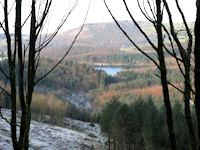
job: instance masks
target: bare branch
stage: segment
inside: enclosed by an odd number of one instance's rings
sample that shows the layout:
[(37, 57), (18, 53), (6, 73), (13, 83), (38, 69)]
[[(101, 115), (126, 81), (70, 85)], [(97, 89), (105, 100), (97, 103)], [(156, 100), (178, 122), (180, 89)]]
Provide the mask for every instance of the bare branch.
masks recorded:
[[(5, 14), (8, 16), (10, 13), (15, 3), (15, 1), (14, 1), (8, 13), (6, 10), (7, 13)], [(6, 2), (7, 4), (7, 0), (6, 1), (5, 3), (6, 7), (3, 6), (2, 2), (0, 2), (0, 4), (1, 4), (3, 9), (5, 10), (6, 9), (7, 10), (6, 6), (7, 8)], [(1, 23), (3, 24), (5, 21), (5, 20)]]
[(37, 55), (35, 60), (36, 64), (35, 67), (36, 65), (35, 69), (35, 73), (39, 65), (40, 55), (40, 51)]
[(4, 75), (7, 79), (11, 79), (10, 78), (4, 71), (0, 66), (0, 70)]
[(167, 0), (163, 0), (164, 4), (168, 14), (170, 26), (171, 34), (177, 44), (178, 48), (179, 48), (182, 59), (185, 59), (186, 55), (187, 56), (186, 52), (183, 47), (177, 36), (176, 32), (175, 34), (174, 24), (173, 26), (172, 16), (168, 5), (166, 1)]
[(189, 56), (191, 54), (192, 48), (192, 39), (193, 41), (192, 35), (188, 26), (187, 22), (183, 13), (180, 7), (178, 0), (175, 0), (177, 7), (180, 13), (185, 27), (189, 38), (188, 49), (187, 49)]
[(170, 42), (173, 52), (173, 53), (169, 51), (165, 45), (164, 43), (163, 45), (165, 49), (168, 53), (169, 54), (173, 57), (177, 59), (178, 61), (183, 62), (183, 60), (177, 57), (173, 44), (172, 39), (169, 32), (168, 31), (164, 25), (162, 23), (162, 26), (164, 30), (168, 36)]
[(28, 16), (22, 25), (20, 26), (23, 27), (27, 21), (27, 20), (30, 18), (31, 14), (30, 12)]
[(20, 125), (11, 123), (12, 122), (9, 122), (7, 118), (3, 117), (2, 111), (1, 110), (1, 106), (0, 108), (0, 114), (2, 118), (3, 119), (8, 123), (11, 125), (12, 125), (16, 126), (21, 127)]
[(104, 1), (105, 5), (110, 14), (114, 20), (117, 25), (123, 33), (128, 39), (138, 50), (139, 51), (152, 61), (160, 70), (160, 67), (156, 61), (143, 51), (134, 43), (136, 42), (133, 42), (133, 41), (128, 35), (124, 29), (122, 29), (122, 28), (116, 19), (113, 15), (109, 8), (108, 7), (105, 0)]
[[(43, 26), (43, 24), (46, 18), (49, 11), (52, 3), (52, 0), (50, 0), (50, 3), (49, 0), (46, 1), (45, 9), (44, 8), (43, 14), (41, 19), (38, 25), (36, 26), (36, 29), (38, 29), (38, 33), (40, 33), (41, 30)], [(38, 34), (36, 34), (37, 36)], [(39, 28), (39, 29), (38, 28)]]
[[(184, 93), (184, 91), (183, 91), (168, 81), (167, 82), (167, 83), (179, 91), (179, 92)], [(155, 74), (155, 75), (161, 79), (161, 77), (157, 74)]]
[(0, 3), (3, 9), (4, 9), (4, 7), (1, 1), (0, 2)]
[(5, 34), (6, 32), (6, 31), (1, 22), (0, 21), (0, 26), (3, 30)]
[(40, 81), (43, 79), (55, 69), (64, 59), (68, 54), (72, 48), (74, 44), (76, 41), (76, 40), (83, 29), (83, 28), (85, 24), (86, 20), (89, 10), (91, 2), (90, 0), (90, 4), (89, 4), (87, 12), (83, 23), (79, 31), (75, 37), (71, 45), (65, 54), (58, 62), (54, 67), (50, 70), (42, 77), (35, 82), (35, 85)]
[[(60, 29), (66, 21), (70, 15), (74, 10), (76, 7), (78, 3), (78, 0), (77, 0), (75, 4), (73, 6), (69, 13), (64, 17), (63, 18), (63, 19), (60, 24), (54, 32), (54, 33), (51, 34), (46, 41), (43, 42), (40, 46), (41, 47), (36, 48), (36, 52), (40, 51), (50, 43), (57, 34)], [(38, 37), (39, 33), (39, 30), (38, 33), (36, 34)]]
[(5, 21), (4, 19), (5, 23), (5, 31), (4, 32), (6, 36), (7, 42), (7, 49), (8, 55), (9, 67), (11, 68), (13, 61), (14, 63), (15, 55), (12, 61), (11, 43), (11, 39), (9, 30), (9, 26), (8, 23), (9, 25), (8, 20), (8, 13), (7, 6), (8, 8), (7, 4), (8, 6), (7, 1), (8, 0), (5, 0), (4, 5), (5, 5), (4, 8), (4, 17)]
[[(155, 21), (156, 19), (156, 13), (154, 12), (153, 11), (152, 7), (149, 0), (147, 0), (150, 10)], [(155, 8), (154, 9), (155, 11)]]
[[(188, 66), (187, 63), (190, 63), (192, 47), (192, 36), (189, 28), (186, 21), (183, 13), (179, 5), (178, 0), (176, 0), (176, 4), (179, 11), (182, 17), (184, 24), (185, 27), (189, 38), (189, 41), (187, 50), (187, 52), (184, 48), (178, 38), (176, 32), (175, 34), (174, 24), (173, 26), (172, 16), (168, 5), (166, 1), (167, 0), (163, 0), (163, 2), (167, 11), (169, 19), (170, 26), (171, 32), (171, 34), (175, 41), (179, 49), (181, 56), (185, 69), (186, 70)], [(186, 84), (188, 84), (189, 87), (193, 94), (195, 94), (194, 90), (192, 88), (190, 83), (186, 77), (186, 75), (183, 71), (177, 59), (176, 60), (178, 65), (181, 72), (184, 77)]]
[[(146, 11), (145, 9), (145, 13), (141, 7), (140, 2), (139, 4), (139, 0), (137, 0), (138, 5), (140, 10), (147, 20), (154, 24), (153, 18), (152, 20), (150, 17), (149, 17), (147, 12)], [(155, 18), (154, 17), (154, 19), (155, 19)]]
[(9, 93), (4, 89), (6, 89), (6, 85), (3, 89), (0, 85), (0, 89), (4, 92), (10, 97), (11, 97), (11, 94)]
[[(139, 25), (133, 17), (129, 9), (125, 0), (123, 0), (125, 6), (128, 13), (132, 20), (139, 30), (149, 43), (155, 51), (157, 51), (157, 47), (153, 44), (149, 38)], [(104, 1), (105, 3), (105, 0)]]

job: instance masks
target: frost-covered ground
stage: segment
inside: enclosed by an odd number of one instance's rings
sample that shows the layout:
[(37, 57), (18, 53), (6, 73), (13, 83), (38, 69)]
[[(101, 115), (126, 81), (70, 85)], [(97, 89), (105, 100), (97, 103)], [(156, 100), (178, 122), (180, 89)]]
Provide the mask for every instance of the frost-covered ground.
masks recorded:
[(92, 108), (90, 107), (92, 107), (92, 103), (90, 98), (88, 96), (86, 92), (78, 90), (70, 90), (64, 89), (65, 92), (63, 93), (62, 97), (63, 99), (68, 101), (74, 104), (78, 107)]
[[(30, 149), (39, 150), (87, 150), (98, 149), (100, 150), (105, 148), (104, 142), (106, 141), (106, 137), (101, 134), (99, 125), (95, 123), (95, 127), (91, 127), (89, 122), (87, 123), (80, 121), (69, 119), (65, 119), (65, 123), (69, 126), (64, 128), (34, 121), (31, 121), (30, 138)], [(0, 150), (12, 150), (12, 144), (10, 134), (10, 125), (4, 120), (0, 117)], [(2, 109), (2, 113), (4, 117), (6, 117), (9, 121), (10, 117), (10, 110), (4, 109)]]

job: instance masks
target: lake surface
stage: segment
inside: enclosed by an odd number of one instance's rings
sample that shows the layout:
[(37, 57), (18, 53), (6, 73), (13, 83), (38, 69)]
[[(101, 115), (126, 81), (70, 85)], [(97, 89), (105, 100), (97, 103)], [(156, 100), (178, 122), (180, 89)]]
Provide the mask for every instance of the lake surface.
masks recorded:
[(99, 66), (95, 66), (95, 69), (98, 70), (103, 70), (109, 75), (114, 76), (114, 75), (118, 73), (116, 72), (119, 72), (125, 69), (121, 67), (105, 67)]

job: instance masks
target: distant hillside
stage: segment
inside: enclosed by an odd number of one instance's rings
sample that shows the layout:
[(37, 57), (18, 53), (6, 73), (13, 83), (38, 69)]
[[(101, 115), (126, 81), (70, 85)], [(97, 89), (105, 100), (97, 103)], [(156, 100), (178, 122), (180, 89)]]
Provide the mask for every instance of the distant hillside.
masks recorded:
[[(122, 33), (114, 22), (110, 22), (108, 23), (101, 23), (87, 24), (85, 25), (83, 30), (79, 36), (74, 46), (75, 47), (93, 47), (97, 48), (104, 47), (120, 48), (124, 48), (131, 47), (132, 45)], [(53, 40), (46, 48), (47, 49), (52, 49), (56, 50), (65, 48), (66, 47), (70, 46), (74, 38), (78, 32), (80, 28), (76, 28), (76, 29), (69, 30), (65, 32), (59, 33), (57, 35)], [(130, 21), (121, 21), (120, 24), (127, 32), (136, 43), (141, 45), (145, 45), (146, 41), (134, 24)], [(140, 24), (143, 28), (148, 34), (155, 43), (156, 41), (156, 35), (151, 24), (147, 22), (139, 22)], [(0, 33), (0, 50), (5, 50), (6, 48), (6, 39), (4, 35)], [(28, 36), (27, 35), (23, 35), (23, 39), (26, 44)]]
[[(98, 62), (97, 57), (104, 57), (108, 55), (114, 54), (125, 53), (126, 48), (132, 47), (132, 45), (123, 34), (114, 22), (110, 22), (108, 23), (104, 23), (86, 24), (83, 30), (77, 39), (75, 44), (71, 51), (68, 55), (71, 59), (75, 61), (88, 62)], [(61, 58), (71, 44), (74, 38), (78, 32), (80, 28), (76, 28), (65, 32), (59, 33), (45, 49), (41, 55), (41, 57), (49, 57), (55, 59)], [(135, 42), (140, 45), (145, 49), (149, 50), (147, 42), (136, 27), (131, 21), (120, 21), (120, 25), (124, 28), (134, 41)], [(156, 35), (152, 25), (147, 22), (141, 21), (140, 24), (145, 31), (150, 37), (153, 42), (156, 42)]]
[[(111, 22), (107, 23), (86, 24), (83, 30), (77, 40), (75, 46), (80, 46), (99, 47), (122, 47), (120, 48), (128, 47), (132, 46), (132, 45), (122, 33), (114, 22)], [(79, 28), (71, 30), (61, 33), (59, 33), (51, 43), (48, 47), (48, 48), (52, 48), (68, 46), (70, 45), (74, 37), (77, 33), (79, 30)], [(120, 24), (127, 32), (134, 41), (138, 44), (146, 44), (146, 41), (134, 24), (130, 21), (121, 21)], [(139, 23), (148, 34), (155, 43), (156, 39), (156, 35), (151, 24), (147, 22), (139, 22)]]
[[(1, 32), (0, 37), (0, 51), (6, 51), (7, 47), (7, 42), (5, 34), (2, 34)], [(23, 42), (27, 44), (28, 42), (28, 40), (27, 40), (29, 36), (25, 34), (22, 35), (23, 41)], [(14, 38), (14, 34), (11, 34), (11, 40), (15, 39)]]
[[(76, 61), (83, 61), (88, 60), (94, 62), (98, 61), (95, 57), (102, 57), (113, 54), (126, 53), (127, 55), (130, 53), (139, 53), (133, 46), (130, 42), (120, 30), (114, 22), (110, 22), (108, 23), (102, 23), (86, 24), (83, 30), (77, 39), (75, 44), (68, 56), (72, 59)], [(54, 59), (60, 59), (67, 50), (71, 44), (74, 38), (79, 31), (80, 27), (75, 29), (69, 30), (65, 32), (59, 33), (56, 36), (49, 44), (42, 53), (40, 57), (46, 57)], [(133, 41), (137, 44), (144, 50), (149, 53), (152, 53), (152, 49), (144, 37), (139, 31), (135, 25), (130, 21), (119, 21), (121, 27), (126, 30), (126, 31)], [(139, 23), (142, 28), (152, 41), (152, 42), (156, 44), (157, 36), (154, 28), (151, 23), (143, 21), (139, 21)], [(0, 33), (0, 51), (4, 51), (6, 48), (6, 40), (4, 35)], [(175, 24), (175, 28), (180, 31), (184, 31), (183, 25), (181, 24)], [(185, 37), (185, 33), (180, 34), (179, 31), (179, 36), (184, 43), (186, 41)], [(23, 40), (26, 45), (28, 41), (28, 36), (23, 34)], [(188, 23), (192, 30), (195, 23)], [(168, 41), (166, 37), (165, 39), (166, 43)], [(79, 59), (84, 57), (84, 60)]]

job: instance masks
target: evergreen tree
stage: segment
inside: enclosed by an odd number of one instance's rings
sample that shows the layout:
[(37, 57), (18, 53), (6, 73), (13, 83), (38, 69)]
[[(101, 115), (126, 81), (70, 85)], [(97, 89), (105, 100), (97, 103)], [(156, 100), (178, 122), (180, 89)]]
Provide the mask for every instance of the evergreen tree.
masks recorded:
[(118, 100), (114, 95), (111, 99), (110, 103), (108, 103), (104, 109), (103, 108), (100, 122), (102, 132), (106, 133), (108, 136), (108, 145), (110, 150), (111, 148), (111, 139), (113, 139), (113, 133), (115, 125), (114, 123), (113, 125), (113, 120), (114, 112), (116, 109), (116, 108), (120, 106), (120, 102)]
[(144, 113), (142, 128), (142, 133), (145, 145), (145, 150), (156, 150), (167, 149), (168, 147), (168, 143), (167, 145), (165, 144), (169, 142), (167, 141), (169, 140), (163, 137), (167, 137), (167, 131), (165, 134), (164, 129), (166, 126), (165, 120), (163, 117), (164, 114), (158, 110), (154, 103), (151, 94), (147, 99), (145, 114)]

